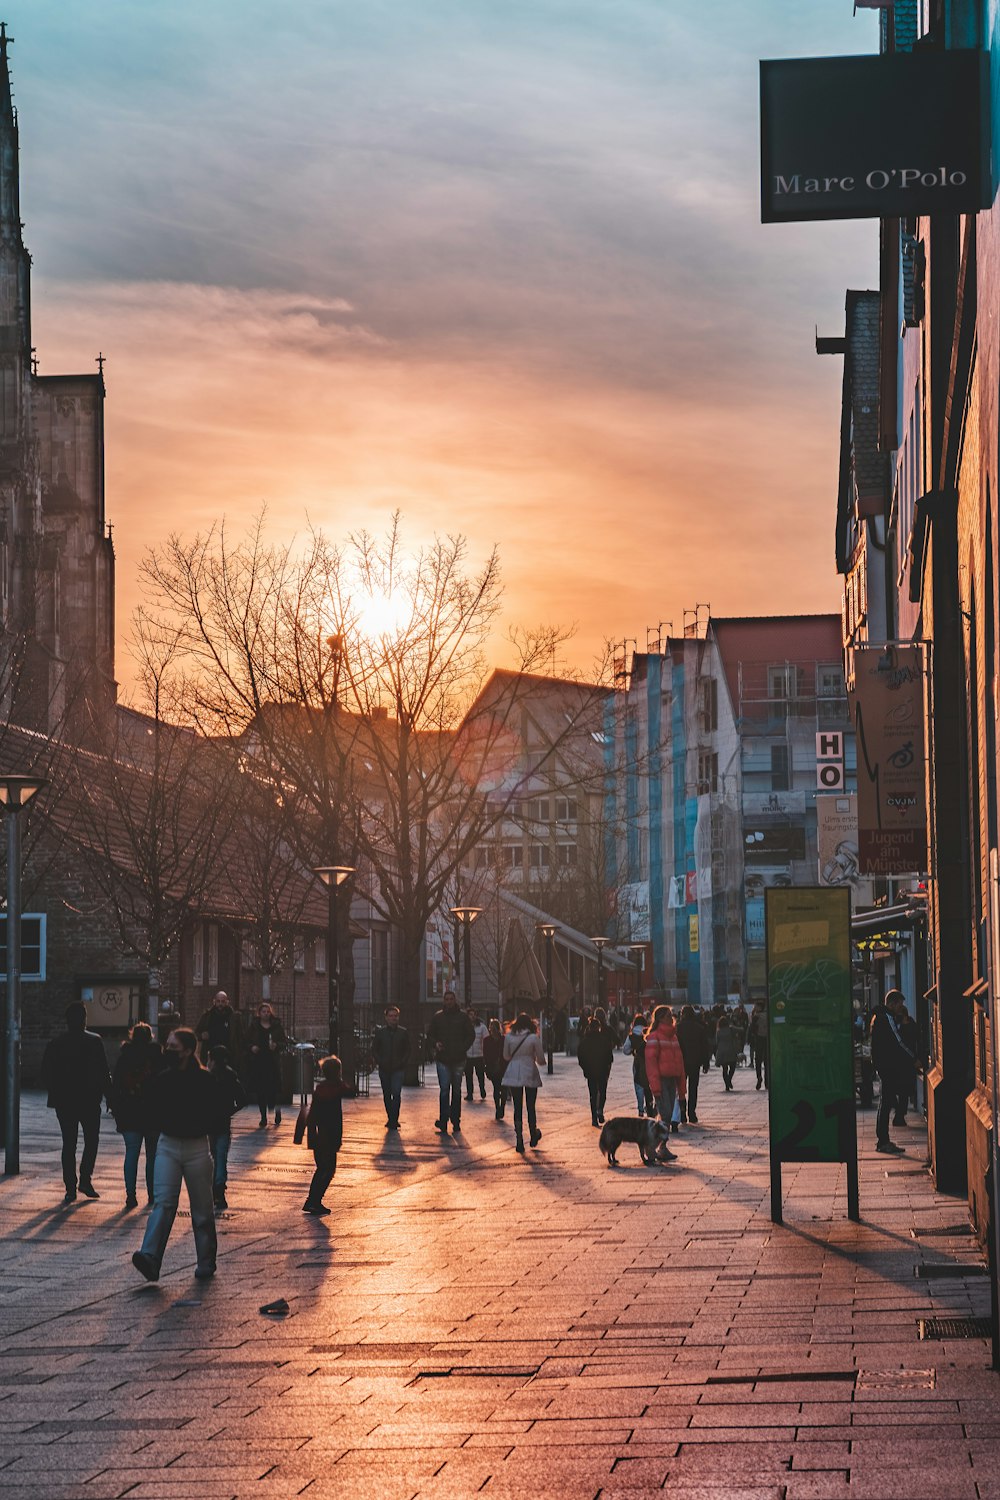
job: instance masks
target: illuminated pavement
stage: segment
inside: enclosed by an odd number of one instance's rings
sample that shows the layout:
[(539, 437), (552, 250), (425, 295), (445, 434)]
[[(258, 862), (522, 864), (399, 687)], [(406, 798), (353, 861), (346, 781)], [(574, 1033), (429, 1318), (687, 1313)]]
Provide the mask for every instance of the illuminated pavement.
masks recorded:
[[(212, 1284), (195, 1282), (189, 1220), (179, 1218), (159, 1285), (147, 1288), (129, 1264), (144, 1214), (123, 1212), (119, 1139), (106, 1124), (95, 1178), (102, 1200), (61, 1207), (56, 1121), (34, 1094), (25, 1102), (23, 1176), (0, 1185), (0, 1499), (294, 1496), (633, 1496), (667, 1489), (674, 1500), (793, 1500), (827, 1497), (1000, 1500), (1000, 1387), (984, 1339), (919, 1341), (919, 1319), (984, 1317), (989, 1301), (962, 1201), (936, 1196), (925, 1172), (923, 1131), (896, 1131), (908, 1154), (893, 1160), (874, 1154), (874, 1113), (861, 1114), (861, 1225), (847, 1222), (844, 1172), (834, 1167), (785, 1168), (785, 1228), (769, 1221), (765, 1099), (744, 1070), (727, 1096), (717, 1069), (704, 1081), (699, 1126), (680, 1136), (676, 1167), (646, 1170), (628, 1146), (615, 1172), (599, 1156), (577, 1064), (560, 1058), (540, 1097), (541, 1146), (521, 1160), (489, 1103), (465, 1107), (464, 1136), (440, 1140), (432, 1127), (437, 1090), (407, 1092), (400, 1137), (385, 1136), (380, 1099), (347, 1104), (346, 1145), (325, 1221), (300, 1214), (311, 1159), (292, 1143), (292, 1121), (258, 1132), (252, 1109), (240, 1117), (231, 1160), (230, 1211), (220, 1222), (220, 1273)], [(616, 1060), (610, 1100), (621, 1114), (634, 1108), (627, 1059)], [(918, 1269), (954, 1263), (967, 1269), (945, 1279), (918, 1277)], [(289, 1316), (268, 1320), (257, 1307), (284, 1296)]]

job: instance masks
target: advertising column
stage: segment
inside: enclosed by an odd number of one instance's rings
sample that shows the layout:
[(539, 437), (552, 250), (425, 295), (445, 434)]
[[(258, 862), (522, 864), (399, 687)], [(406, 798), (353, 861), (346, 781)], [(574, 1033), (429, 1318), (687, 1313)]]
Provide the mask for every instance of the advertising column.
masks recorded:
[(769, 1113), (772, 1221), (782, 1223), (781, 1163), (786, 1162), (845, 1162), (848, 1170), (848, 1213), (851, 1220), (859, 1218), (851, 989), (850, 894), (848, 889), (772, 888), (765, 892), (769, 1053)]

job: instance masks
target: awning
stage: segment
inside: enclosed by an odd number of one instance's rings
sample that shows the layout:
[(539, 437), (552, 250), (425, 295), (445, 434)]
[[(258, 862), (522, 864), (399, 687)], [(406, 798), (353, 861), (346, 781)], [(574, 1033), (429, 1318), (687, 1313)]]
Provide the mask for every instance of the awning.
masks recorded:
[(926, 907), (922, 904), (908, 902), (900, 904), (859, 912), (853, 916), (851, 925), (853, 937), (871, 937), (890, 932), (909, 931), (926, 921)]

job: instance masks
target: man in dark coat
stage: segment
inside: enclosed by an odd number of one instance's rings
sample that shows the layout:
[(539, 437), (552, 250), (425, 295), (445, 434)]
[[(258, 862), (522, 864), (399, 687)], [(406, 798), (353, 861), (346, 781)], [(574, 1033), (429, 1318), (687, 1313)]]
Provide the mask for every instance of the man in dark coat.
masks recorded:
[(102, 1098), (110, 1101), (112, 1083), (101, 1036), (86, 1029), (87, 1011), (84, 1002), (74, 1001), (67, 1006), (64, 1015), (67, 1030), (48, 1043), (42, 1061), (42, 1078), (48, 1090), (48, 1107), (55, 1109), (62, 1135), (62, 1169), (65, 1187), (65, 1203), (76, 1200), (78, 1185), (76, 1155), (79, 1131), (82, 1126), (84, 1143), (79, 1172), (79, 1190), (86, 1198), (97, 1199), (99, 1194), (91, 1182), (98, 1149)]
[(886, 1154), (902, 1154), (905, 1149), (892, 1142), (889, 1136), (889, 1116), (896, 1107), (899, 1094), (907, 1087), (914, 1067), (914, 1057), (901, 1038), (896, 1012), (899, 1006), (905, 1007), (905, 999), (899, 990), (890, 990), (873, 1014), (871, 1024), (871, 1055), (873, 1067), (881, 1079), (880, 1101), (876, 1119), (877, 1151)]
[(202, 1060), (206, 1065), (215, 1046), (223, 1046), (227, 1048), (229, 1062), (239, 1067), (241, 1063), (244, 1037), (241, 1016), (231, 1006), (226, 991), (219, 990), (214, 997), (211, 1005), (201, 1016), (196, 1026)]
[(702, 1068), (707, 1068), (712, 1056), (712, 1044), (706, 1027), (696, 1014), (691, 1005), (683, 1005), (676, 1029), (684, 1060), (686, 1079), (687, 1097), (680, 1100), (681, 1120), (694, 1124), (698, 1123), (697, 1108), (699, 1079)]
[(427, 1035), (437, 1069), (439, 1085), (439, 1115), (434, 1127), (446, 1134), (450, 1118), (454, 1134), (461, 1131), (461, 1106), (466, 1056), (475, 1034), (474, 1024), (466, 1013), (458, 1009), (455, 991), (447, 990), (442, 997), (442, 1009), (435, 1013), (429, 1025)]
[(390, 1005), (384, 1011), (385, 1025), (375, 1030), (372, 1046), (373, 1057), (379, 1075), (387, 1117), (386, 1128), (398, 1131), (401, 1096), (406, 1064), (409, 1058), (410, 1046), (408, 1031), (399, 1024), (400, 1014), (398, 1007)]

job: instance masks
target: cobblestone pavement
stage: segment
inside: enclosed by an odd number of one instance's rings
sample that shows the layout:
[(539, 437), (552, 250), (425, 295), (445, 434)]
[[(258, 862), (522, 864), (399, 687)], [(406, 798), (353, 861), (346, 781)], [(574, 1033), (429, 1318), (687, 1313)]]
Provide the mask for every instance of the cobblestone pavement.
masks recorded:
[[(230, 1211), (221, 1217), (219, 1276), (196, 1283), (189, 1220), (179, 1218), (158, 1286), (142, 1284), (130, 1263), (145, 1214), (123, 1211), (120, 1141), (106, 1120), (95, 1180), (102, 1198), (62, 1207), (56, 1122), (36, 1095), (24, 1101), (23, 1175), (0, 1185), (0, 1500), (223, 1497), (598, 1496), (603, 1500), (668, 1490), (674, 1500), (894, 1500), (1000, 1500), (1000, 1388), (984, 1338), (920, 1341), (920, 1319), (986, 1317), (989, 1294), (962, 1200), (937, 1196), (924, 1169), (924, 1131), (901, 1129), (905, 1158), (875, 1155), (873, 1112), (860, 1114), (862, 1224), (847, 1221), (845, 1173), (836, 1166), (785, 1168), (785, 1228), (769, 1222), (766, 1099), (744, 1070), (727, 1096), (717, 1070), (704, 1080), (699, 1124), (675, 1138), (680, 1161), (665, 1170), (644, 1168), (628, 1146), (615, 1172), (600, 1158), (577, 1065), (560, 1057), (539, 1098), (541, 1146), (521, 1159), (489, 1103), (466, 1104), (462, 1136), (439, 1138), (432, 1127), (437, 1090), (407, 1091), (400, 1136), (385, 1133), (380, 1099), (348, 1103), (345, 1147), (324, 1221), (300, 1213), (311, 1160), (292, 1143), (292, 1120), (258, 1131), (253, 1110), (238, 1118), (231, 1161)], [(626, 1059), (615, 1063), (608, 1114), (635, 1109)], [(258, 1306), (281, 1296), (291, 1305), (286, 1318), (262, 1317)]]

